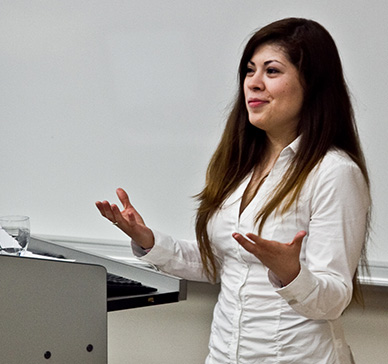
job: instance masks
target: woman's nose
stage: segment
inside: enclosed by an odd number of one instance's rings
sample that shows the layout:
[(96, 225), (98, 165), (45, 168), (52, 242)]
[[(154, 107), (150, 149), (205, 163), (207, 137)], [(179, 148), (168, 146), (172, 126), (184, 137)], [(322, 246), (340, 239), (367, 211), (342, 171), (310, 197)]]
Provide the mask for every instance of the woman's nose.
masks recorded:
[(265, 83), (264, 83), (262, 75), (258, 72), (255, 73), (255, 74), (248, 78), (248, 87), (253, 90), (261, 90), (261, 91), (265, 89)]

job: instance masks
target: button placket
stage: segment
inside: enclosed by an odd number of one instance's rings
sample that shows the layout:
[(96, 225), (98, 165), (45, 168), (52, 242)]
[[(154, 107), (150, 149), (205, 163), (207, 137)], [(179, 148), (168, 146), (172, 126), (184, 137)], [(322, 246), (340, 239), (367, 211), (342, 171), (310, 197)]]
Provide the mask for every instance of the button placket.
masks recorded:
[(229, 356), (232, 363), (238, 363), (238, 357), (239, 353), (238, 352), (239, 344), (241, 333), (241, 321), (244, 309), (244, 306), (242, 290), (247, 280), (249, 272), (249, 267), (247, 264), (243, 263), (244, 264), (241, 268), (241, 278), (238, 290), (236, 297), (236, 302), (235, 311), (233, 319), (233, 332), (231, 344), (229, 350)]

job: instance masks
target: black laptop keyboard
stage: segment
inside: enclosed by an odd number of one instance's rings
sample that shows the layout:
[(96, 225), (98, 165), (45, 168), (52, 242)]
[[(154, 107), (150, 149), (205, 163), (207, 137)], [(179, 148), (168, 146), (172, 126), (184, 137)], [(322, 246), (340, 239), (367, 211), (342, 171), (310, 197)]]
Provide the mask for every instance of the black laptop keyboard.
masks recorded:
[(134, 280), (116, 275), (111, 273), (107, 273), (107, 296), (110, 297), (124, 296), (135, 295), (139, 295), (151, 293), (157, 291), (157, 289), (149, 286), (146, 286), (139, 282)]

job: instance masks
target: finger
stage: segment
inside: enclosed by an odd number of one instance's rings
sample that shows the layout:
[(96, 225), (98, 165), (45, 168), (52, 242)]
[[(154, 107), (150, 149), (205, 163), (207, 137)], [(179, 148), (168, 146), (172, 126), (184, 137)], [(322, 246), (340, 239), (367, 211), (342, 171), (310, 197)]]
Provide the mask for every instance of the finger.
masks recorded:
[(246, 233), (246, 240), (252, 243), (249, 246), (246, 242), (243, 246), (246, 250), (252, 253), (261, 260), (264, 255), (272, 255), (277, 254), (278, 248), (279, 250), (279, 245), (284, 245), (276, 241), (268, 240), (264, 239), (257, 235), (252, 233)]
[(247, 233), (246, 236), (247, 239), (253, 241), (251, 242), (259, 243), (264, 241), (268, 241), (255, 234), (251, 233)]
[(249, 252), (253, 253), (256, 252), (257, 248), (257, 245), (251, 239), (246, 237), (241, 234), (237, 233), (233, 233), (232, 236), (241, 246)]
[(307, 232), (305, 231), (299, 231), (295, 236), (292, 242), (286, 244), (289, 245), (301, 245), (305, 236), (307, 235)]
[(110, 207), (112, 207), (112, 212), (114, 221), (116, 225), (123, 229), (127, 227), (129, 223), (130, 224), (133, 224), (133, 222), (132, 214), (127, 214), (125, 218), (117, 205), (114, 204)]
[(102, 201), (97, 201), (95, 204), (99, 211), (102, 216), (107, 218), (106, 213), (106, 208), (104, 207), (104, 203), (107, 201), (101, 202)]
[(100, 210), (102, 215), (109, 220), (113, 222), (114, 222), (114, 217), (111, 204), (107, 201), (102, 201), (100, 206), (101, 210)]
[(142, 236), (141, 231), (141, 226), (137, 223), (135, 215), (133, 213), (129, 213), (124, 217), (116, 205), (112, 205), (112, 210), (114, 214), (115, 221), (115, 225), (119, 228), (125, 233), (133, 239), (137, 241), (138, 240), (139, 242)]
[(95, 204), (97, 208), (102, 216), (106, 216), (104, 214), (104, 212), (101, 201), (97, 201), (96, 203), (95, 201)]
[(128, 208), (133, 206), (130, 203), (128, 195), (124, 189), (120, 188), (119, 187), (116, 191), (116, 193), (118, 197), (124, 208)]

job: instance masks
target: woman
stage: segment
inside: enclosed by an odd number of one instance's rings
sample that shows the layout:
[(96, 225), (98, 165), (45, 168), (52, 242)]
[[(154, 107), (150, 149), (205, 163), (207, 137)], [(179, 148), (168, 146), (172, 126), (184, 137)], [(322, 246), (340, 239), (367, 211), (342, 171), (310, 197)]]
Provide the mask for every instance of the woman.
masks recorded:
[(131, 204), (125, 191), (118, 189), (117, 194), (124, 207), (121, 213), (117, 206), (105, 201), (95, 203), (102, 214), (132, 238), (134, 251), (143, 259), (157, 265), (161, 270), (192, 280), (221, 281), (221, 289), (214, 313), (207, 363), (224, 363), (345, 364), (352, 363), (352, 356), (344, 338), (339, 318), (351, 300), (358, 262), (364, 255), (370, 203), (368, 177), (339, 56), (333, 39), (322, 26), (312, 20), (289, 18), (272, 23), (256, 32), (249, 41), (243, 53), (239, 69), (239, 91), (219, 145), (208, 167), (206, 186), (198, 196), (199, 202), (196, 223), (197, 242), (181, 241), (149, 229)]

